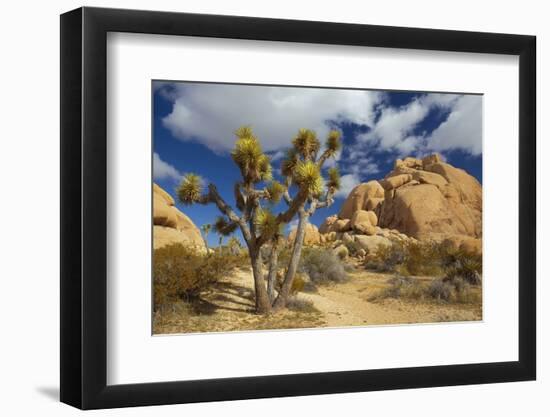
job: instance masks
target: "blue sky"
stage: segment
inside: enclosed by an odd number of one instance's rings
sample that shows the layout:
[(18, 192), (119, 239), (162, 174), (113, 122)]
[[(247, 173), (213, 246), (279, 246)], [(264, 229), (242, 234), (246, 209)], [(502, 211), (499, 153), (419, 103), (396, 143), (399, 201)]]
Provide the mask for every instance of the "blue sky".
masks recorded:
[[(157, 82), (153, 83), (153, 180), (175, 197), (175, 189), (184, 173), (193, 172), (202, 176), (206, 183), (214, 182), (228, 203), (233, 204), (232, 186), (239, 177), (239, 171), (232, 161), (229, 153), (234, 143), (233, 131), (241, 125), (251, 125), (261, 141), (263, 148), (271, 156), (276, 178), (282, 154), (299, 128), (315, 129), (322, 142), (330, 129), (340, 129), (343, 139), (343, 151), (330, 163), (338, 166), (342, 175), (342, 190), (338, 193), (334, 206), (317, 211), (311, 221), (318, 225), (329, 215), (337, 213), (350, 190), (359, 183), (384, 177), (392, 168), (394, 160), (399, 157), (414, 156), (420, 157), (438, 151), (450, 164), (465, 169), (482, 183), (482, 96), (474, 95), (309, 88), (182, 82)], [(213, 205), (184, 206), (178, 202), (178, 207), (190, 217), (197, 226), (214, 221), (219, 212)], [(212, 233), (208, 241), (215, 246), (219, 238)]]

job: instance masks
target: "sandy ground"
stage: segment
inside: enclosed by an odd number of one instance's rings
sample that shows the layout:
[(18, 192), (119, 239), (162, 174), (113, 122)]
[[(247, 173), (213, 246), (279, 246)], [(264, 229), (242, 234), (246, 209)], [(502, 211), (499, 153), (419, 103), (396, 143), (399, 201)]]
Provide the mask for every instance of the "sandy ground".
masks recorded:
[(349, 282), (319, 287), (317, 293), (300, 293), (298, 299), (309, 300), (313, 305), (299, 311), (286, 311), (267, 317), (254, 314), (253, 291), (253, 281), (250, 270), (239, 270), (219, 282), (196, 303), (192, 307), (186, 303), (174, 306), (169, 310), (157, 313), (154, 319), (154, 333), (181, 333), (265, 329), (359, 326), (372, 325), (481, 320), (481, 305), (420, 302), (390, 298), (374, 301), (368, 301), (371, 296), (388, 286), (387, 281), (392, 275), (365, 271), (351, 272)]

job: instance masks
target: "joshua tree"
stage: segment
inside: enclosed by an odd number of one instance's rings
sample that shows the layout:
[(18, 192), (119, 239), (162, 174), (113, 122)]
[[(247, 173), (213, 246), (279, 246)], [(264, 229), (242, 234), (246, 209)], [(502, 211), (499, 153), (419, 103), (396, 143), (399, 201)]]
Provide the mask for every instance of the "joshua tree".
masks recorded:
[[(215, 204), (222, 214), (216, 221), (216, 231), (225, 231), (227, 235), (239, 227), (248, 248), (254, 278), (256, 311), (260, 314), (285, 308), (300, 258), (305, 232), (310, 216), (319, 208), (326, 207), (332, 204), (334, 194), (340, 185), (339, 171), (335, 168), (328, 169), (328, 180), (323, 179), (322, 169), (325, 162), (337, 153), (341, 145), (339, 132), (334, 130), (329, 133), (324, 149), (321, 153), (321, 144), (313, 131), (301, 128), (292, 141), (292, 145), (282, 163), (281, 172), (284, 179), (282, 183), (272, 179), (272, 169), (269, 157), (263, 152), (259, 140), (248, 125), (238, 129), (235, 133), (237, 139), (231, 157), (241, 171), (241, 180), (234, 184), (234, 193), (236, 206), (240, 215), (222, 198), (214, 184), (210, 184), (204, 192), (201, 177), (195, 174), (187, 174), (183, 179), (178, 189), (178, 197), (183, 204)], [(298, 215), (298, 226), (292, 248), (292, 253), (279, 294), (274, 296), (273, 284), (277, 272), (278, 244), (284, 225), (292, 220)], [(267, 244), (271, 245), (267, 282), (268, 291), (261, 267), (262, 263), (260, 249)], [(261, 203), (266, 202), (273, 204), (278, 203), (283, 198), (287, 206), (285, 210), (277, 214)]]
[(204, 242), (207, 253), (209, 252), (209, 247), (207, 239), (212, 227), (212, 225), (210, 224), (204, 224), (201, 226), (201, 230), (203, 233), (203, 242)]
[(227, 246), (229, 250), (232, 255), (236, 255), (240, 253), (241, 247), (241, 245), (239, 241), (236, 237), (232, 236), (228, 241)]

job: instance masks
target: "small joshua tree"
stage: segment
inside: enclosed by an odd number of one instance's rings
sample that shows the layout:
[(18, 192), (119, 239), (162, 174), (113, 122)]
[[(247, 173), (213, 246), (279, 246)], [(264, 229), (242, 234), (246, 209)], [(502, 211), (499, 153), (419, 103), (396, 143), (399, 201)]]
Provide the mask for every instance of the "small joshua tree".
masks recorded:
[[(313, 131), (301, 128), (292, 141), (292, 145), (282, 163), (281, 170), (284, 182), (273, 180), (270, 159), (262, 150), (259, 140), (248, 125), (236, 130), (236, 143), (231, 155), (233, 160), (240, 170), (242, 178), (234, 184), (235, 203), (239, 214), (222, 198), (214, 184), (209, 184), (207, 190), (203, 190), (202, 178), (195, 174), (187, 174), (183, 179), (178, 189), (178, 197), (183, 204), (216, 204), (222, 215), (216, 220), (215, 230), (225, 236), (240, 228), (249, 252), (254, 280), (256, 312), (264, 314), (285, 308), (300, 259), (306, 229), (309, 219), (317, 209), (327, 207), (333, 203), (333, 197), (340, 185), (340, 177), (337, 168), (328, 169), (328, 179), (322, 177), (322, 167), (328, 159), (335, 156), (341, 146), (340, 134), (337, 130), (330, 131), (326, 141), (325, 148), (321, 153), (321, 144)], [(298, 224), (291, 255), (279, 293), (275, 297), (274, 290), (274, 282), (277, 271), (279, 244), (285, 224), (291, 221), (297, 215)], [(268, 274), (265, 278), (262, 271), (261, 247), (269, 244), (271, 248)], [(276, 214), (267, 206), (278, 203), (282, 198), (286, 204), (286, 210)]]
[(209, 233), (210, 233), (212, 226), (211, 224), (204, 224), (201, 226), (201, 230), (203, 234), (203, 242), (204, 242), (207, 253), (208, 253), (209, 249), (208, 241), (207, 241)]

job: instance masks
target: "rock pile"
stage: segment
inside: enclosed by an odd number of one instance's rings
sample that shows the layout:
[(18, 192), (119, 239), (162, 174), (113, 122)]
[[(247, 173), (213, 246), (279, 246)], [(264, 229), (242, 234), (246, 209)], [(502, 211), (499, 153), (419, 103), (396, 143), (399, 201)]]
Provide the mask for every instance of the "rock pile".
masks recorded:
[(436, 241), (477, 254), (481, 254), (482, 220), (482, 187), (477, 180), (466, 172), (442, 161), (438, 153), (421, 159), (408, 157), (396, 160), (392, 171), (379, 181), (371, 181), (356, 186), (346, 199), (338, 215), (329, 216), (320, 227), (321, 241), (329, 241), (351, 239), (368, 253), (379, 245), (390, 245), (394, 242), (423, 241)]

